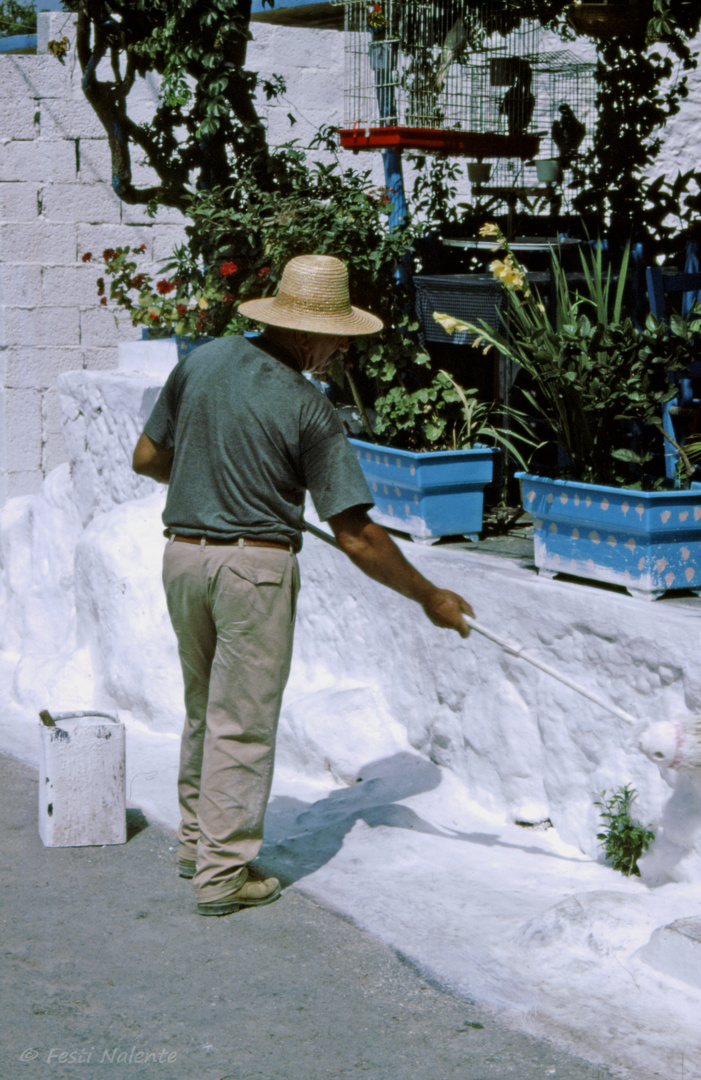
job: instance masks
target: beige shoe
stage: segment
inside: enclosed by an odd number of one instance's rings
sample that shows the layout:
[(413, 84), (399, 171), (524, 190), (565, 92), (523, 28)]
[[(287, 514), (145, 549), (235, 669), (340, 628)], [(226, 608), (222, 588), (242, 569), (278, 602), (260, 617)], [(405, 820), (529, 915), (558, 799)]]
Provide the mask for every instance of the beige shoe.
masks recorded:
[(273, 877), (264, 877), (249, 866), (247, 870), (247, 880), (239, 888), (228, 896), (216, 901), (201, 903), (197, 903), (197, 912), (202, 915), (214, 915), (218, 916), (227, 915), (238, 911), (240, 907), (259, 906), (271, 903), (281, 895), (281, 886), (279, 880)]

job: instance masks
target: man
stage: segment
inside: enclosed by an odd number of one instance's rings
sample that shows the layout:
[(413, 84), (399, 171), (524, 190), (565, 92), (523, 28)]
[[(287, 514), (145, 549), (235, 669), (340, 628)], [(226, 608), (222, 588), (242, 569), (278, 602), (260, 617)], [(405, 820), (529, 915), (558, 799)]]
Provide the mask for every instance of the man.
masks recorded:
[(163, 517), (167, 537), (162, 574), (170, 616), (177, 636), (185, 688), (186, 717), (182, 739), (178, 790), (182, 821), (178, 834), (180, 876), (193, 877), (200, 915), (222, 915), (275, 900), (281, 892), (278, 880), (261, 877), (250, 865), (260, 849), (273, 769), (275, 737), (282, 695), (289, 672), (299, 578), (296, 555), (302, 544), (304, 492), (309, 489), (320, 519), (328, 521), (342, 551), (367, 575), (421, 604), (434, 624), (469, 634), (463, 615), (473, 611), (461, 597), (433, 585), (408, 563), (387, 533), (367, 516), (373, 499), (332, 405), (301, 373), (324, 373), (335, 353), (348, 350), (350, 337), (378, 332), (383, 323), (371, 314), (350, 306), (346, 266), (334, 257), (313, 255), (295, 258), (286, 265), (277, 296), (241, 304), (241, 312), (265, 324), (264, 335), (253, 341), (232, 336), (203, 345), (173, 369), (134, 451), (134, 471), (170, 485)]

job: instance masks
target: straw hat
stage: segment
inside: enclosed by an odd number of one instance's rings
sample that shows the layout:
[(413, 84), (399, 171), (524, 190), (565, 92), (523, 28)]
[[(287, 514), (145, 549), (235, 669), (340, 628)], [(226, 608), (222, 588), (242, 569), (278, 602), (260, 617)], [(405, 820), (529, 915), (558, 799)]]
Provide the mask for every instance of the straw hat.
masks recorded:
[(382, 321), (370, 313), (351, 306), (349, 296), (348, 273), (344, 263), (335, 257), (314, 254), (293, 258), (285, 266), (277, 294), (273, 297), (247, 301), (239, 305), (239, 311), (252, 319), (275, 326), (323, 334), (357, 336), (375, 333), (383, 328)]

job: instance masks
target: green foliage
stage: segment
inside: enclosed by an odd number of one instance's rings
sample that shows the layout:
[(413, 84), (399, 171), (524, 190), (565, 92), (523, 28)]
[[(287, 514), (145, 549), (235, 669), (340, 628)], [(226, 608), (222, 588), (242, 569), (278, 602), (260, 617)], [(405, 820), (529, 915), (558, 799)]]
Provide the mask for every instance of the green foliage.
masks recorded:
[(602, 791), (600, 799), (594, 802), (601, 810), (602, 831), (597, 833), (597, 839), (601, 841), (607, 859), (613, 868), (629, 876), (635, 875), (640, 876), (638, 860), (654, 841), (655, 835), (651, 829), (645, 828), (631, 817), (631, 806), (637, 795), (636, 791), (629, 783), (610, 792)]
[(20, 0), (0, 0), (0, 37), (27, 35), (36, 34), (37, 22), (36, 10), (33, 2), (20, 2)]
[[(555, 254), (552, 259), (557, 289), (557, 309), (550, 314), (535, 290), (528, 289), (524, 271), (496, 226), (484, 226), (506, 250), (506, 257), (491, 264), (507, 292), (504, 333), (495, 333), (487, 327), (438, 318), (447, 329), (467, 329), (480, 334), (483, 342), (518, 363), (534, 383), (534, 391), (523, 391), (531, 407), (547, 428), (551, 439), (564, 449), (568, 460), (560, 475), (567, 479), (612, 486), (639, 487), (647, 483), (646, 466), (650, 458), (652, 441), (662, 439), (661, 406), (676, 394), (667, 373), (685, 369), (691, 337), (701, 328), (699, 318), (671, 317), (669, 327), (650, 314), (641, 328), (622, 312), (629, 251), (625, 251), (617, 276), (605, 267), (600, 244), (592, 257), (581, 255), (585, 292), (571, 288)], [(640, 447), (630, 446), (631, 426), (640, 426)]]
[[(265, 131), (253, 104), (257, 87), (269, 97), (279, 93), (284, 84), (278, 79), (260, 80), (244, 67), (248, 30), (248, 6), (244, 0), (139, 0), (66, 0), (66, 6), (77, 13), (76, 51), (83, 76), (82, 89), (107, 132), (112, 158), (113, 185), (120, 198), (129, 203), (155, 203), (184, 209), (195, 189), (226, 184), (241, 157), (257, 163), (264, 184), (268, 159)], [(138, 78), (151, 72), (160, 76), (160, 96), (152, 117), (145, 122), (130, 115), (129, 98)], [(158, 184), (139, 187), (132, 180), (132, 158), (135, 153), (156, 172)], [(111, 69), (109, 79), (98, 79), (99, 64), (106, 59)]]

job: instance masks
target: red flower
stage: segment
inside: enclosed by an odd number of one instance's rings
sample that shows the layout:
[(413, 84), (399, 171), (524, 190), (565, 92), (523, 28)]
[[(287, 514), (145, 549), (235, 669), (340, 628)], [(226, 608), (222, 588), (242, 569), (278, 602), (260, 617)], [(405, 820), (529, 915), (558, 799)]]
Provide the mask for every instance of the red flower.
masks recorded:
[(159, 317), (160, 317), (159, 314), (150, 313), (150, 318), (154, 321), (158, 321)]
[(162, 295), (166, 295), (171, 292), (175, 289), (175, 285), (173, 283), (166, 280), (162, 280), (157, 282), (156, 286), (158, 293)]
[(229, 305), (234, 303), (236, 299), (236, 295), (228, 291), (223, 294), (222, 299), (222, 303)]
[(226, 277), (233, 276), (238, 272), (239, 268), (235, 262), (231, 261), (227, 261), (220, 266), (220, 272), (221, 276)]
[(102, 258), (107, 262), (113, 260), (116, 256), (116, 250), (109, 248), (103, 251)]
[(145, 284), (146, 278), (146, 274), (139, 274), (130, 280), (129, 287), (134, 289), (141, 290)]
[(187, 314), (188, 309), (186, 304), (181, 303), (176, 305), (176, 310), (179, 317), (182, 318)]
[(145, 252), (147, 248), (147, 244), (143, 243), (137, 247), (133, 248), (135, 252)]
[(82, 254), (82, 261), (85, 263), (91, 260), (92, 256), (93, 255), (89, 252)]
[(107, 304), (107, 300), (106, 296), (103, 295), (100, 301), (101, 305), (106, 306)]
[(270, 274), (271, 270), (270, 266), (266, 266), (258, 270), (258, 275), (259, 279), (263, 280)]
[(100, 277), (97, 280), (97, 290), (99, 296), (103, 296), (105, 289), (104, 282), (104, 278)]

